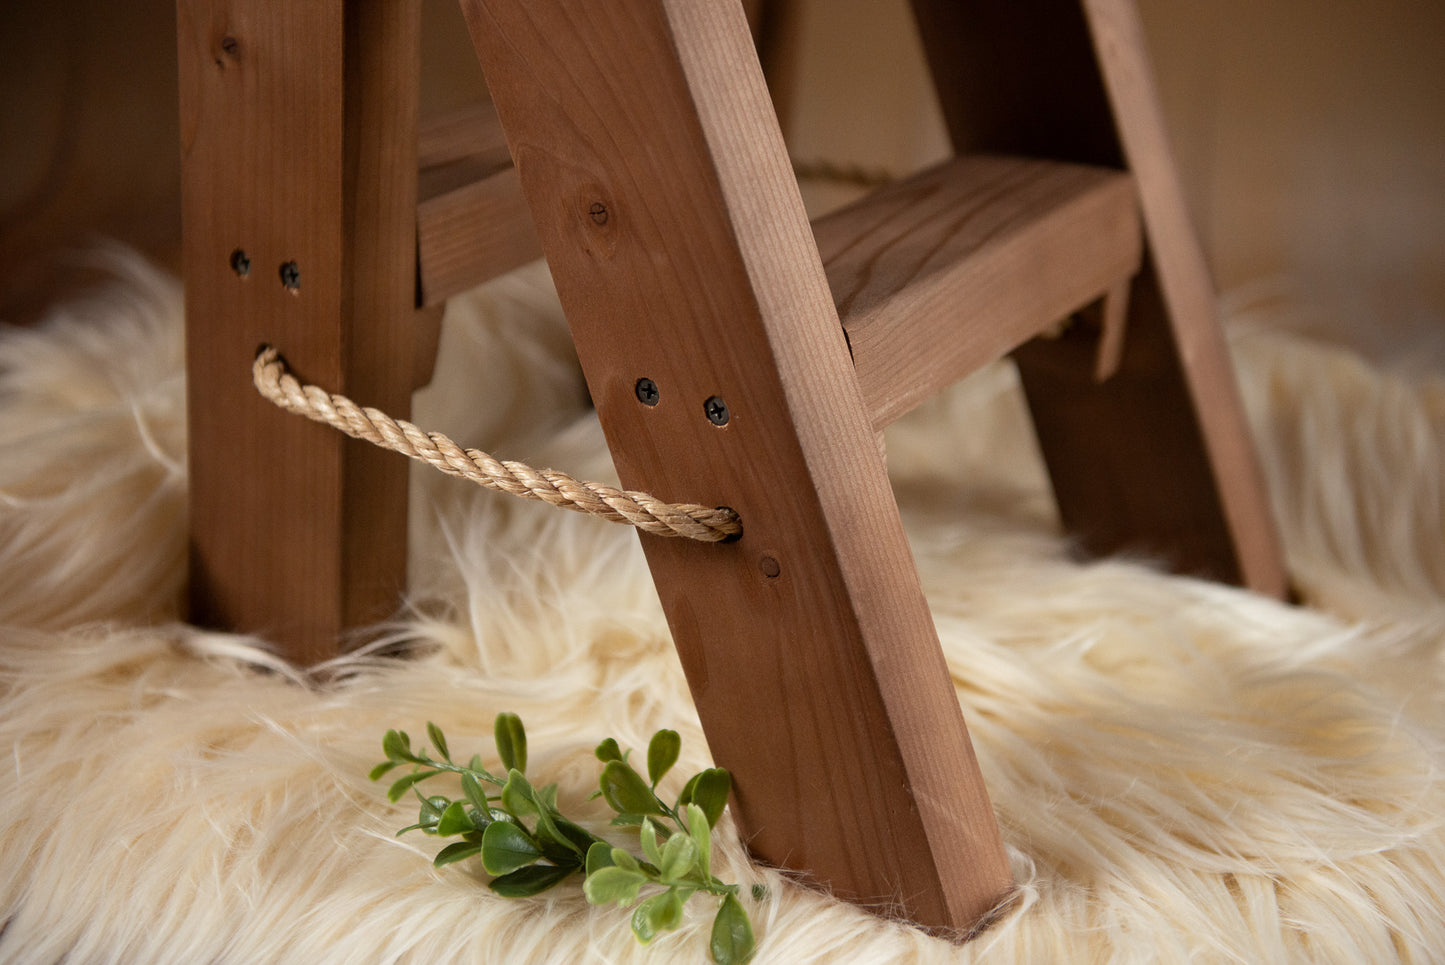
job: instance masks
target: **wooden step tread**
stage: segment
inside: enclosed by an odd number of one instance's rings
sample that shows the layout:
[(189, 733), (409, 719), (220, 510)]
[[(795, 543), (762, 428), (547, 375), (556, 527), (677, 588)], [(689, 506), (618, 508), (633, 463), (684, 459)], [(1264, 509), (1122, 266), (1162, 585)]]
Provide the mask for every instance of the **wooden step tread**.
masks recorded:
[(813, 223), (814, 233), (875, 427), (883, 427), (958, 378), (1003, 355), (1118, 287), (1139, 268), (1141, 239), (1132, 178), (1123, 173), (1103, 168), (1011, 157), (964, 156), (884, 188)]
[(543, 255), (497, 115), (490, 102), (480, 102), (425, 120), (420, 127), (417, 218), (419, 305), (440, 305), (453, 296)]
[[(884, 188), (813, 223), (815, 236), (875, 426), (881, 428), (960, 377), (999, 357), (1117, 287), (1139, 268), (1140, 232), (1131, 178), (1111, 169), (1011, 157), (959, 157)], [(494, 109), (484, 102), (424, 122), (420, 133), (418, 229), (420, 304), (432, 305), (542, 255)]]

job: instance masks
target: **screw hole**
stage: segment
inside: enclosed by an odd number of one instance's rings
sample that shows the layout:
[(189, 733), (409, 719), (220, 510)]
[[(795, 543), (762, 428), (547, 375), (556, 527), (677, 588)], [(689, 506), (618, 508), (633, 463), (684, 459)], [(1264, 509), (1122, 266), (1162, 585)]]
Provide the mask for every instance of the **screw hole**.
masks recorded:
[(299, 285), (300, 273), (298, 264), (294, 261), (287, 261), (280, 266), (279, 274), (282, 284), (289, 292), (299, 292)]
[(645, 377), (638, 380), (635, 386), (635, 394), (639, 401), (648, 407), (656, 406), (660, 400), (660, 391), (654, 381)]
[(730, 419), (730, 412), (724, 400), (717, 396), (713, 396), (704, 401), (704, 411), (708, 419), (713, 425), (721, 427), (727, 424)]
[(250, 258), (243, 249), (237, 248), (231, 254), (229, 260), (230, 267), (237, 276), (243, 278), (249, 275), (251, 264)]

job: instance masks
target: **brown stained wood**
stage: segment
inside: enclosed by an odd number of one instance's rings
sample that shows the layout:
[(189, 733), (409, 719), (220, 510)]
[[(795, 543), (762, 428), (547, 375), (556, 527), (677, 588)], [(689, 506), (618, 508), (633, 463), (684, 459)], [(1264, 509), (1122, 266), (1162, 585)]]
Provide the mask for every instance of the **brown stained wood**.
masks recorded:
[(1125, 282), (1139, 268), (1140, 236), (1132, 183), (1126, 175), (1106, 169), (1028, 159), (972, 156), (959, 158), (888, 187), (813, 224), (815, 235), (875, 428), (881, 428), (959, 378), (996, 359)]
[(1147, 247), (1143, 269), (1132, 286), (1123, 353), (1117, 374), (1100, 387), (1089, 372), (1099, 354), (1098, 338), (1081, 328), (1060, 340), (1031, 342), (1015, 355), (1064, 522), (1092, 552), (1142, 551), (1159, 556), (1177, 570), (1244, 584), (1267, 595), (1283, 596), (1286, 581), (1277, 534), (1218, 321), (1212, 288), (1178, 188), (1132, 0), (1015, 0), (1006, 4), (972, 0), (913, 0), (914, 8), (956, 151), (1019, 153), (1062, 160), (1127, 167), (1137, 179)]
[(448, 298), (540, 257), (541, 250), (494, 106), (483, 101), (431, 119), (423, 125), (419, 141), (419, 200), (417, 215), (420, 305), (439, 306)]
[[(191, 505), (190, 612), (197, 623), (266, 635), (302, 664), (332, 656), (345, 629), (388, 616), (405, 578), (405, 467), (390, 457), (281, 412), (258, 396), (250, 384), (249, 363), (261, 342), (275, 343), (304, 378), (400, 411), (407, 410), (414, 362), (415, 225), (417, 3), (294, 4), (264, 0), (183, 0), (178, 4)], [(286, 263), (294, 263), (300, 276), (293, 292), (280, 277)], [(232, 268), (234, 251), (249, 260), (245, 275)]]
[(1094, 379), (1102, 383), (1116, 374), (1122, 362), (1123, 347), (1126, 332), (1131, 278), (1124, 278), (1106, 292), (1095, 308), (1100, 328), (1099, 343), (1094, 369)]
[(542, 256), (542, 250), (514, 168), (508, 166), (484, 178), (422, 201), (416, 210), (421, 305), (440, 305), (453, 296)]
[(481, 101), (423, 119), (418, 135), (419, 197), (425, 199), (457, 185), (448, 183), (439, 190), (428, 181), (454, 164), (464, 164), (471, 170), (465, 181), (474, 180), (511, 165), (511, 157), (499, 119), (491, 102)]
[(1243, 584), (1280, 598), (1288, 593), (1283, 555), (1261, 468), (1252, 442), (1224, 336), (1218, 321), (1218, 305), (1205, 257), (1193, 227), (1170, 145), (1135, 0), (1085, 0), (1086, 16), (1125, 155), (1138, 184), (1146, 230), (1178, 352), (1188, 375), (1186, 382), (1211, 464), (1217, 475), (1223, 508), (1237, 551)]
[[(741, 513), (745, 534), (729, 545), (642, 540), (714, 758), (736, 775), (736, 812), (752, 848), (763, 859), (810, 873), (842, 897), (890, 908), (937, 930), (968, 929), (1012, 888), (998, 833), (874, 441), (871, 426), (742, 14), (737, 4), (631, 0), (603, 6), (532, 0), (463, 0), (463, 10), (509, 140), (621, 479), (667, 499), (730, 505)], [(642, 376), (657, 382), (659, 404), (642, 405), (633, 389)], [(721, 428), (708, 420), (704, 402), (724, 399), (730, 418)]]
[[(1117, 171), (1024, 159), (971, 157), (955, 161), (878, 192), (815, 223), (814, 230), (875, 427), (883, 427), (954, 380), (1007, 353), (1029, 337), (1118, 286), (1138, 268), (1140, 242), (1133, 186)], [(418, 215), (423, 304), (431, 305), (540, 256), (541, 251), (509, 157), (500, 162), (483, 137), (452, 137), (449, 151), (433, 148), (423, 155), (423, 192), (432, 171), (485, 171), (480, 181), (421, 200)], [(467, 131), (486, 130), (488, 111), (470, 109), (463, 114)]]

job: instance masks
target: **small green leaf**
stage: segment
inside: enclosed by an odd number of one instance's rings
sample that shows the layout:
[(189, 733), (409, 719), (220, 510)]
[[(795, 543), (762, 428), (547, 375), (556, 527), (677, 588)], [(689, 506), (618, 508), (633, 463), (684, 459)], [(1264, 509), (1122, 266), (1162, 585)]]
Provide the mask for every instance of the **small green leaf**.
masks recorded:
[(539, 818), (533, 836), (547, 859), (555, 864), (579, 864), (583, 861), (586, 849), (578, 847), (574, 842), (564, 836), (552, 821), (545, 821)]
[(483, 813), (487, 812), (490, 806), (485, 793), (480, 784), (472, 774), (464, 773), (461, 778), (461, 787), (466, 798), (473, 806)]
[(654, 789), (661, 779), (676, 762), (680, 752), (680, 736), (674, 731), (667, 729), (661, 729), (654, 734), (649, 744), (647, 756), (648, 774)]
[(463, 833), (474, 829), (473, 823), (467, 814), (464, 802), (460, 801), (451, 801), (440, 816), (436, 828), (436, 834), (443, 836), (449, 836)]
[(730, 893), (723, 900), (713, 924), (709, 946), (712, 958), (719, 965), (742, 965), (751, 960), (755, 951), (755, 940), (751, 924), (745, 910), (735, 896)]
[(641, 866), (635, 857), (624, 849), (614, 847), (611, 851), (611, 860), (613, 865), (630, 871), (641, 872)]
[(441, 850), (434, 859), (434, 867), (439, 868), (463, 860), (479, 853), (483, 847), (479, 844), (462, 841), (450, 844)]
[(525, 731), (520, 718), (514, 713), (504, 712), (498, 714), (494, 723), (494, 736), (497, 749), (503, 767), (509, 771), (514, 769), (525, 773), (527, 758), (527, 747)]
[(509, 822), (495, 821), (487, 826), (483, 834), (482, 847), (482, 862), (486, 871), (493, 875), (504, 875), (533, 862), (542, 855), (540, 848), (523, 829)]
[(443, 796), (423, 797), (419, 792), (414, 792), (420, 801), (418, 822), (416, 826), (428, 834), (435, 834), (437, 826), (443, 813), (451, 802)]
[(382, 746), (386, 757), (390, 760), (398, 762), (410, 762), (415, 759), (410, 749), (409, 739), (405, 732), (389, 729), (383, 737)]
[(615, 760), (622, 760), (623, 756), (618, 744), (614, 738), (608, 737), (596, 747), (594, 753), (598, 760), (605, 763)]
[(644, 815), (629, 813), (620, 813), (611, 820), (610, 824), (619, 827), (640, 827), (641, 823), (645, 819)]
[(396, 802), (417, 782), (431, 776), (436, 772), (429, 771), (418, 771), (404, 776), (393, 783), (388, 790), (387, 794), (389, 801)]
[(400, 764), (391, 760), (377, 764), (369, 773), (369, 780), (376, 781)]
[[(548, 842), (573, 853), (579, 861), (584, 855), (586, 849), (572, 840), (558, 828), (553, 819), (555, 809), (547, 805), (538, 792), (530, 785), (520, 771), (512, 770), (503, 791), (502, 798), (503, 805), (517, 815), (536, 814), (536, 833), (545, 850)], [(553, 855), (549, 853), (549, 858), (557, 860)]]
[(642, 777), (623, 760), (615, 760), (607, 763), (603, 769), (600, 781), (603, 796), (614, 809), (620, 813), (653, 814), (665, 814), (663, 807)]
[(444, 734), (441, 730), (435, 723), (428, 721), (427, 726), (429, 737), (433, 745), (440, 754), (443, 760), (450, 762), (451, 759)]
[(681, 923), (682, 917), (683, 901), (675, 888), (670, 888), (665, 892), (652, 896), (641, 903), (633, 914), (631, 922), (633, 932), (641, 944), (647, 945), (658, 933), (676, 928)]
[(537, 810), (533, 789), (522, 773), (516, 769), (512, 769), (509, 773), (507, 782), (501, 794), (501, 801), (503, 808), (515, 815), (520, 816), (535, 814)]
[(655, 865), (661, 865), (661, 852), (657, 839), (657, 830), (650, 818), (644, 818), (640, 830), (640, 842), (644, 856)]
[(545, 865), (537, 864), (525, 867), (496, 878), (489, 882), (489, 887), (498, 894), (508, 898), (536, 895), (553, 887), (577, 870), (577, 865)]
[(669, 883), (681, 880), (695, 866), (698, 856), (698, 847), (690, 835), (675, 834), (662, 846), (660, 859), (656, 861), (662, 880)]
[(592, 844), (586, 853), (585, 873), (589, 876), (601, 868), (614, 866), (615, 863), (612, 858), (612, 847), (609, 843), (599, 840)]
[(702, 775), (700, 771), (687, 780), (682, 789), (679, 795), (676, 806), (679, 810), (692, 800), (692, 797), (698, 782)]
[(686, 806), (686, 817), (689, 833), (697, 849), (697, 862), (705, 881), (710, 876), (711, 840), (710, 829), (705, 812), (697, 804), (689, 802)]
[(580, 854), (586, 854), (592, 846), (601, 839), (559, 814), (553, 812), (551, 816), (558, 831), (575, 845)]
[(685, 787), (679, 799), (680, 806), (695, 802), (705, 812), (710, 827), (715, 826), (726, 804), (731, 788), (731, 778), (729, 772), (722, 768), (711, 768), (698, 773), (692, 778)]
[(557, 811), (558, 787), (557, 783), (551, 783), (544, 786), (535, 788), (535, 801), (539, 806), (551, 811)]
[(614, 865), (600, 868), (586, 877), (584, 884), (584, 893), (590, 903), (600, 905), (615, 903), (620, 907), (626, 907), (635, 901), (641, 888), (648, 881), (641, 872)]

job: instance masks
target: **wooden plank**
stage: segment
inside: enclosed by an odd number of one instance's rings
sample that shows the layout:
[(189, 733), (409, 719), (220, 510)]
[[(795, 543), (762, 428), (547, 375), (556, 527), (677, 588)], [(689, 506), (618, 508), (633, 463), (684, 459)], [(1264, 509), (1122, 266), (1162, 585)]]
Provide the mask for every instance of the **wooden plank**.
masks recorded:
[(1017, 0), (1004, 5), (977, 0), (914, 0), (913, 4), (956, 151), (1018, 153), (1083, 163), (1127, 166), (1138, 181), (1147, 247), (1144, 266), (1130, 290), (1127, 334), (1117, 375), (1099, 387), (1089, 371), (1099, 354), (1096, 337), (1081, 329), (1060, 340), (1030, 342), (1016, 356), (1064, 522), (1092, 552), (1141, 551), (1159, 556), (1178, 570), (1246, 585), (1265, 594), (1282, 596), (1286, 582), (1276, 530), (1216, 314), (1212, 289), (1175, 177), (1135, 9), (1129, 0)]
[[(277, 343), (303, 377), (399, 410), (407, 409), (412, 372), (414, 277), (417, 3), (288, 4), (277, 0), (180, 0), (178, 12), (185, 249), (191, 527), (190, 604), (196, 623), (264, 634), (303, 664), (334, 655), (343, 630), (390, 614), (405, 574), (405, 469), (398, 461), (283, 413), (259, 398), (250, 385), (249, 363), (260, 343)], [(283, 284), (283, 265), (295, 265), (295, 285)]]
[[(602, 6), (538, 0), (462, 0), (472, 36), (508, 136), (595, 402), (624, 485), (645, 487), (663, 497), (732, 506), (740, 512), (745, 534), (727, 545), (644, 538), (643, 543), (714, 758), (736, 777), (735, 807), (752, 850), (766, 860), (806, 872), (844, 898), (887, 907), (940, 931), (971, 928), (1011, 887), (1008, 867), (907, 544), (741, 9), (737, 4), (630, 0)], [(642, 404), (634, 387), (645, 376), (661, 391), (656, 405)], [(709, 399), (724, 399), (728, 418), (718, 426), (706, 414)]]
[(1151, 253), (1172, 323), (1171, 331), (1187, 374), (1186, 383), (1220, 493), (1244, 585), (1281, 598), (1288, 591), (1283, 555), (1263, 475), (1253, 444), (1218, 316), (1218, 308), (1205, 257), (1194, 230), (1170, 146), (1138, 10), (1133, 0), (1085, 0), (1084, 9), (1125, 155), (1137, 182)]
[[(410, 413), (411, 393), (431, 365), (441, 318), (418, 316), (416, 266), (417, 145), (420, 105), (420, 0), (345, 0), (345, 124), (342, 243), (342, 327), (343, 391), (404, 419)], [(341, 626), (349, 630), (393, 616), (406, 586), (408, 466), (377, 448), (348, 439), (343, 447), (341, 580), (342, 588)]]
[(480, 167), (482, 176), (511, 165), (511, 157), (496, 110), (489, 101), (478, 101), (422, 120), (418, 134), (418, 163), (420, 174), (419, 197), (424, 199), (441, 192), (428, 189), (426, 184), (429, 173), (457, 162), (468, 162)]
[(1128, 176), (1113, 170), (1029, 159), (971, 156), (958, 158), (883, 189), (815, 223), (814, 232), (875, 428), (880, 429), (957, 379), (998, 358), (1123, 283), (1138, 269), (1141, 243), (1133, 186)]
[(540, 257), (542, 253), (494, 106), (482, 101), (432, 119), (423, 126), (419, 140), (419, 202), (417, 212), (420, 303), (429, 306), (443, 305), (446, 299)]
[(419, 203), (416, 214), (419, 259), (420, 301), (423, 305), (442, 305), (450, 297), (541, 257), (542, 250), (514, 168), (508, 166), (478, 181), (466, 184)]
[[(880, 429), (957, 378), (1009, 352), (1027, 338), (1093, 300), (1138, 269), (1140, 241), (1133, 189), (1125, 175), (1109, 170), (1018, 159), (971, 156), (884, 189), (815, 223), (813, 227), (875, 425)], [(418, 211), (423, 302), (430, 305), (540, 256), (540, 248), (514, 172), (507, 166), (473, 183), (421, 200)], [(472, 154), (437, 152), (442, 169), (486, 168), (486, 163), (460, 164)], [(478, 111), (464, 115), (477, 128)], [(423, 189), (430, 169), (422, 167)]]

